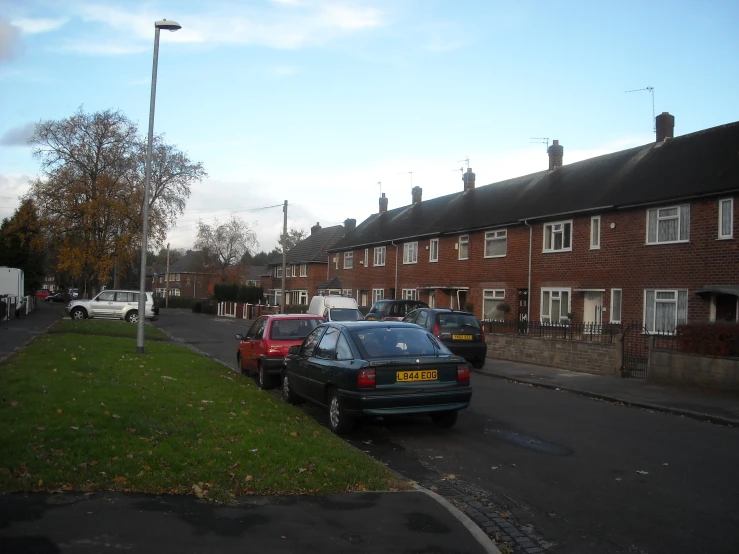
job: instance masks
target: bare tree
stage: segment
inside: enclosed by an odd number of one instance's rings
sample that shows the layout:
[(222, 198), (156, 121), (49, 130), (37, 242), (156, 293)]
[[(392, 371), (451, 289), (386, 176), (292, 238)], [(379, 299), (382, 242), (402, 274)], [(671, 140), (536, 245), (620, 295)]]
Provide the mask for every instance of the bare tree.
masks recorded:
[(221, 269), (221, 277), (224, 282), (227, 278), (227, 269), (237, 263), (246, 252), (251, 252), (258, 244), (256, 234), (247, 223), (233, 215), (229, 222), (221, 223), (214, 218), (213, 224), (209, 225), (201, 220), (197, 222), (198, 228), (195, 244), (195, 249), (202, 249), (207, 256)]
[(282, 232), (278, 236), (278, 245), (277, 249), (281, 255), (282, 252), (282, 247), (289, 251), (305, 238), (307, 236), (307, 232), (302, 229), (289, 228), (285, 237)]

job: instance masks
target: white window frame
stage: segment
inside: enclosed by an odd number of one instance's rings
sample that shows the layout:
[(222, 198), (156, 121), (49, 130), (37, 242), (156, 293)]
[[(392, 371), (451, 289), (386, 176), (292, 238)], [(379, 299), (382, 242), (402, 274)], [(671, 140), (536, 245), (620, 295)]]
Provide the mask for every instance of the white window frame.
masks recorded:
[[(465, 260), (469, 259), (469, 235), (460, 235), (458, 239), (458, 260)], [(463, 248), (464, 250), (464, 257), (463, 254)]]
[(351, 298), (352, 296), (352, 289), (342, 289), (341, 295), (346, 297)]
[(384, 289), (372, 289), (372, 299), (373, 303), (379, 300), (383, 300), (384, 298)]
[[(651, 334), (664, 334), (675, 335), (677, 325), (687, 321), (688, 315), (688, 306), (689, 298), (687, 289), (644, 289), (643, 319), (646, 330)], [(657, 306), (661, 303), (672, 303), (675, 302), (675, 319), (672, 331), (662, 332), (655, 331), (657, 315)], [(652, 317), (651, 322), (648, 318), (648, 297), (649, 293), (653, 293), (654, 297), (654, 307), (652, 311)], [(674, 299), (660, 299), (656, 297), (660, 294), (669, 294), (674, 294)], [(684, 314), (679, 313), (681, 295), (684, 301)]]
[[(724, 199), (720, 199), (718, 203), (718, 239), (720, 240), (733, 239), (733, 198), (726, 198)], [(724, 233), (724, 226), (723, 207), (726, 202), (729, 206), (728, 234)]]
[[(541, 290), (540, 315), (540, 322), (549, 322), (557, 324), (567, 319), (567, 314), (571, 312), (572, 292), (570, 287), (543, 287)], [(560, 314), (559, 321), (551, 322), (552, 302), (555, 297), (559, 299), (560, 305)], [(563, 292), (567, 294), (567, 305), (565, 309), (562, 308), (561, 301)], [(549, 292), (549, 304), (545, 309), (544, 304), (545, 292)]]
[[(484, 257), (487, 258), (492, 258), (505, 257), (507, 254), (507, 229), (502, 230), (490, 231), (485, 233)], [(504, 243), (504, 254), (490, 254), (488, 249), (494, 242), (500, 242)]]
[[(623, 292), (622, 289), (615, 288), (611, 290), (610, 308), (609, 306), (610, 314), (610, 323), (615, 324), (620, 324), (622, 320)], [(616, 304), (616, 300), (615, 298), (617, 292), (618, 294), (618, 318), (613, 317), (615, 312), (614, 307)]]
[(591, 219), (590, 242), (590, 249), (600, 249), (601, 241), (601, 216), (592, 216)]
[(487, 320), (485, 310), (486, 304), (486, 300), (496, 302), (505, 302), (505, 289), (483, 289), (482, 294), (483, 299), (482, 302), (482, 310), (481, 319)]
[(409, 289), (402, 289), (402, 293), (401, 298), (404, 300), (417, 300), (417, 289), (413, 288)]
[[(668, 244), (683, 243), (689, 242), (690, 234), (690, 204), (684, 204), (648, 209), (646, 212), (646, 245)], [(677, 219), (678, 229), (678, 240), (660, 240), (660, 227), (659, 222), (664, 221), (672, 220)], [(657, 217), (656, 232), (656, 237), (650, 241), (650, 221), (652, 217)], [(660, 215), (660, 211), (677, 210), (677, 215)], [(687, 219), (685, 236), (681, 234), (683, 227), (683, 218)]]
[(337, 252), (334, 256), (335, 269), (339, 270), (339, 255)]
[[(544, 224), (543, 229), (543, 252), (548, 253), (570, 251), (572, 251), (573, 221), (571, 220), (564, 220)], [(554, 248), (555, 239), (554, 241), (555, 233), (557, 234), (562, 233), (562, 248)], [(547, 236), (548, 229), (551, 239), (551, 244), (547, 247)], [(569, 233), (569, 246), (565, 246), (565, 239)]]
[(297, 275), (297, 267), (294, 263), (292, 266), (291, 264), (291, 272), (290, 276), (292, 277), (296, 277)]
[(403, 248), (403, 264), (416, 264), (418, 260), (418, 242), (416, 241), (404, 243)]
[(344, 252), (343, 269), (353, 269), (353, 256), (354, 252), (352, 251), (350, 252)]
[(386, 262), (386, 246), (382, 246), (380, 247), (375, 247), (374, 250), (373, 266), (377, 267), (380, 266), (385, 266)]
[(300, 277), (307, 277), (307, 264), (300, 264)]
[(283, 266), (279, 265), (275, 267), (275, 277), (277, 278), (282, 277), (282, 267)]
[(364, 264), (365, 270), (368, 266), (368, 256), (369, 250), (367, 247), (364, 251), (364, 261), (363, 266)]
[(434, 263), (438, 262), (439, 256), (439, 238), (435, 238), (430, 240), (429, 247), (429, 262)]

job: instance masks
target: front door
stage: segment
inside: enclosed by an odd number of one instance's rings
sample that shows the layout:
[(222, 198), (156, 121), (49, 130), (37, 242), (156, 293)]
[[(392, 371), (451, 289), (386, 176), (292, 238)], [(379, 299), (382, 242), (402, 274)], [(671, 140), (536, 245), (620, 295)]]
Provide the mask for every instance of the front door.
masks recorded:
[(715, 319), (717, 322), (722, 321), (734, 322), (738, 321), (737, 316), (737, 297), (733, 295), (722, 294), (718, 294), (715, 298), (716, 309), (715, 314)]
[(583, 323), (593, 326), (593, 332), (599, 332), (602, 320), (603, 292), (595, 292), (591, 291), (584, 293), (584, 304)]

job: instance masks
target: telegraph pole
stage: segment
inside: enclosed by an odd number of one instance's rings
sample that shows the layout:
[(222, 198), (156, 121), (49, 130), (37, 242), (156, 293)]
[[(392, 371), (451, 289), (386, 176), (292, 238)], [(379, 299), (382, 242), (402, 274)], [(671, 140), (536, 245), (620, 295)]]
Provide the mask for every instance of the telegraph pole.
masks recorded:
[(170, 242), (167, 245), (167, 260), (166, 275), (165, 282), (166, 280), (165, 301), (165, 307), (168, 307), (169, 288), (169, 284), (170, 280), (169, 277), (170, 255)]
[(284, 217), (283, 224), (282, 247), (282, 280), (281, 309), (281, 313), (286, 313), (286, 256), (287, 222), (288, 201), (285, 200), (283, 207)]

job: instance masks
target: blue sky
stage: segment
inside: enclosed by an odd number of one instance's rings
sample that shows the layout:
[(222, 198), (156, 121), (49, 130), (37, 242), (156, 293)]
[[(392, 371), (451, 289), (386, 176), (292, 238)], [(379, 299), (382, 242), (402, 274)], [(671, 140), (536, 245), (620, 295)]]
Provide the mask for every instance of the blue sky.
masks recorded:
[(148, 121), (154, 21), (165, 18), (179, 22), (181, 31), (161, 34), (155, 130), (204, 165), (210, 177), (193, 187), (186, 211), (168, 237), (173, 248), (193, 247), (197, 219), (222, 221), (234, 214), (251, 223), (264, 250), (273, 248), (282, 225), (282, 209), (250, 210), (289, 201), (289, 226), (307, 230), (318, 221), (324, 228), (354, 217), (359, 223), (377, 210), (380, 190), (388, 196), (390, 209), (411, 203), (411, 186), (422, 186), (425, 200), (461, 190), (461, 161), (468, 156), (479, 185), (547, 169), (546, 147), (530, 137), (557, 138), (564, 147), (564, 164), (654, 141), (651, 93), (624, 91), (654, 86), (654, 112), (670, 111), (676, 118), (676, 136), (739, 120), (737, 54), (739, 50), (739, 5), (736, 1), (570, 2), (467, 0), (264, 0), (162, 1), (0, 0), (0, 217), (10, 216), (39, 168), (25, 142), (38, 120), (67, 118), (80, 106), (88, 112), (111, 108), (123, 111), (145, 134)]

